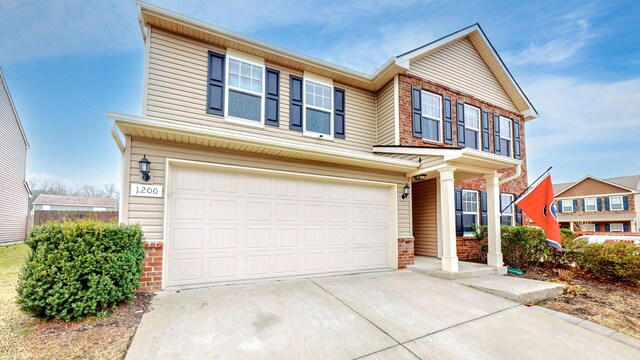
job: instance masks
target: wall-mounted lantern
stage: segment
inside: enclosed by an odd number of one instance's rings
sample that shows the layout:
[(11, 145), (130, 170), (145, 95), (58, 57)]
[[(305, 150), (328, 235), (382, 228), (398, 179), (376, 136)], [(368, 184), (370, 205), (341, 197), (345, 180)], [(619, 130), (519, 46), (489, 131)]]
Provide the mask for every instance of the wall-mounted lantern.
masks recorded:
[(410, 192), (410, 187), (406, 183), (404, 187), (403, 190), (402, 199), (406, 199), (408, 196)]
[(139, 162), (139, 170), (142, 175), (142, 178), (144, 182), (148, 182), (150, 179), (150, 174), (149, 176), (150, 170), (150, 162), (146, 157), (146, 153), (141, 160)]

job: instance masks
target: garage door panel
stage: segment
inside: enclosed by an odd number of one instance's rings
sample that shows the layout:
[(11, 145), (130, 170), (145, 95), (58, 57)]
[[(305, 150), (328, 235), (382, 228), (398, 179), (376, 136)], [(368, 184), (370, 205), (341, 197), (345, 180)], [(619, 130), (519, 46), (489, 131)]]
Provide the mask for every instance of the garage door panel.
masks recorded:
[(167, 269), (168, 286), (198, 284), (344, 271), (384, 268), (388, 267), (388, 260), (390, 232), (388, 199), (391, 189), (387, 187), (375, 187), (351, 184), (311, 181), (298, 178), (174, 168), (172, 174), (170, 203), (169, 238)]

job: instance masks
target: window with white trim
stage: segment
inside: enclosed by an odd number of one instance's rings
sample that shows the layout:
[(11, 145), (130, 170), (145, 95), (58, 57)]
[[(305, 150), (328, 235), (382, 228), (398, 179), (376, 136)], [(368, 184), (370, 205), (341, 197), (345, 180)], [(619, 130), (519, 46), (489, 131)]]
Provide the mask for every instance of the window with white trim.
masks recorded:
[(442, 96), (428, 92), (423, 90), (421, 98), (422, 120), (423, 127), (422, 138), (426, 140), (441, 142), (442, 126)]
[(264, 92), (265, 74), (264, 63), (256, 59), (249, 55), (245, 55), (229, 49), (227, 55), (226, 99), (225, 116), (231, 119), (237, 119), (250, 124), (264, 124), (264, 116), (263, 112), (264, 104)]
[(589, 223), (579, 224), (579, 230), (582, 231), (586, 231), (595, 232), (595, 224)]
[(592, 212), (597, 211), (597, 199), (595, 198), (585, 198), (584, 201), (585, 208), (584, 211), (588, 212)]
[(513, 123), (511, 119), (500, 116), (500, 155), (511, 157), (512, 155), (513, 136), (512, 131), (513, 127)]
[(479, 224), (478, 220), (479, 216), (478, 195), (478, 191), (468, 190), (462, 190), (463, 230), (463, 236), (473, 236), (474, 232), (473, 227)]
[(304, 102), (305, 106), (304, 117), (304, 133), (311, 135), (319, 136), (325, 138), (333, 138), (333, 85), (331, 81), (322, 79), (318, 77), (312, 76), (305, 74), (304, 83)]
[(465, 104), (464, 107), (465, 134), (465, 146), (468, 148), (480, 149), (480, 145), (481, 140), (480, 133), (480, 109)]
[(609, 227), (610, 228), (610, 232), (622, 232), (624, 231), (624, 227), (622, 223), (611, 223)]
[(623, 197), (621, 196), (611, 196), (610, 198), (609, 196), (610, 210), (623, 210), (624, 207), (623, 202)]
[(500, 204), (502, 212), (500, 216), (501, 224), (504, 225), (508, 225), (513, 226), (515, 221), (514, 217), (513, 200), (513, 195), (509, 194), (501, 193), (500, 196)]
[(573, 206), (573, 201), (571, 200), (562, 200), (562, 211), (563, 213), (568, 212), (572, 212), (574, 211)]

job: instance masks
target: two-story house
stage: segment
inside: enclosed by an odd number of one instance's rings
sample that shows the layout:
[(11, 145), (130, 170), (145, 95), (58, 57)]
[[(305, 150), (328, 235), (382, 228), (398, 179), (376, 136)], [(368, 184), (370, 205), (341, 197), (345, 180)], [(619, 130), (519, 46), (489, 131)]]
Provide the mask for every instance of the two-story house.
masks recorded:
[(147, 248), (143, 288), (152, 290), (168, 287), (185, 287), (261, 279), (356, 272), (390, 268), (403, 268), (413, 263), (415, 255), (441, 258), (443, 272), (458, 272), (458, 260), (475, 256), (480, 246), (472, 237), (473, 225), (487, 224), (489, 235), (488, 266), (503, 266), (500, 244), (500, 223), (521, 223), (522, 214), (507, 204), (527, 186), (526, 171), (525, 122), (538, 117), (535, 110), (477, 24), (390, 59), (373, 74), (360, 73), (214, 26), (146, 3), (139, 3), (145, 55), (142, 115), (108, 113), (115, 141), (122, 152), (123, 176), (120, 212), (122, 222), (142, 224)]
[(7, 243), (24, 241), (26, 237), (30, 191), (25, 179), (27, 152), (30, 146), (24, 130), (4, 76), (0, 68), (0, 243)]
[(579, 181), (554, 185), (555, 196), (557, 200), (558, 218), (561, 226), (575, 231), (588, 232), (638, 232), (638, 224), (640, 216), (636, 206), (640, 197), (640, 175), (601, 179), (591, 176), (587, 176)]

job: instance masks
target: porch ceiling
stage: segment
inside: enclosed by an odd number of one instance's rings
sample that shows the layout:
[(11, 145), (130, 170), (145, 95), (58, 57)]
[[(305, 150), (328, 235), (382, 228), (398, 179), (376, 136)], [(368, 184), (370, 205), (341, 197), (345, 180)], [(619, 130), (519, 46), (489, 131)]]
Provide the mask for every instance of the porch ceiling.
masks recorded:
[[(287, 141), (269, 136), (249, 135), (240, 131), (234, 131), (164, 119), (108, 112), (107, 116), (123, 135), (163, 141), (175, 142), (192, 145), (222, 149), (232, 151), (239, 151), (311, 161), (323, 162), (406, 173), (415, 171), (419, 167), (419, 163), (413, 160), (379, 156), (369, 153), (352, 151), (328, 147), (321, 147), (300, 142)], [(118, 144), (119, 139), (116, 133), (114, 138)]]
[(448, 167), (456, 167), (456, 179), (464, 179), (478, 177), (478, 175), (491, 174), (498, 170), (513, 168), (523, 163), (523, 161), (473, 149), (463, 148), (434, 148), (399, 146), (374, 146), (374, 153), (385, 154), (401, 154), (407, 156), (412, 155), (420, 161), (420, 167), (414, 171), (406, 174), (412, 176), (422, 174), (429, 174), (441, 168)]

